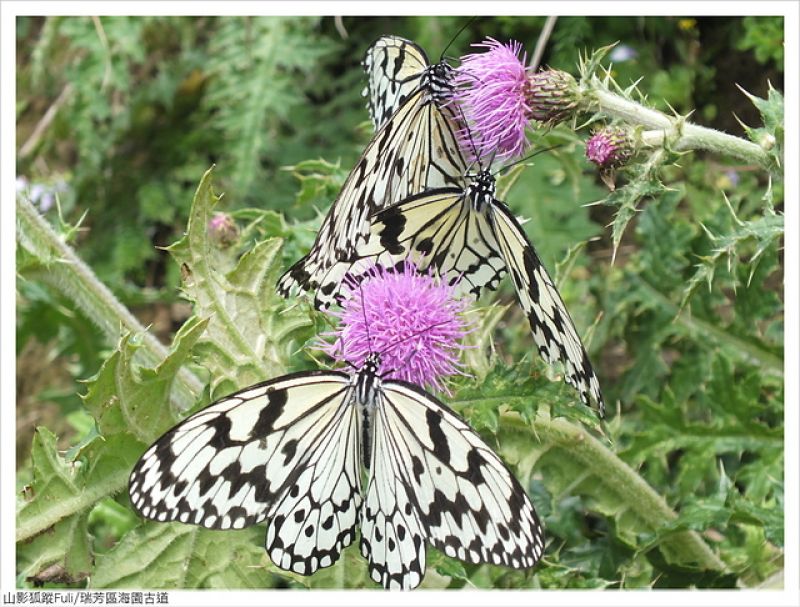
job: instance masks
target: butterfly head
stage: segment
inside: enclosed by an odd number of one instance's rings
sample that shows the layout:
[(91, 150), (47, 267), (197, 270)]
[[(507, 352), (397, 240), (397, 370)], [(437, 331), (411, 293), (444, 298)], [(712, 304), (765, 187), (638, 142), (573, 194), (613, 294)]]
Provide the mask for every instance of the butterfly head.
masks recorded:
[(356, 400), (359, 405), (366, 406), (375, 404), (377, 392), (380, 390), (380, 383), (381, 355), (376, 352), (368, 355), (355, 378)]
[(453, 92), (453, 86), (452, 82), (453, 76), (453, 69), (444, 59), (440, 62), (430, 66), (426, 69), (424, 77), (426, 88), (430, 91), (430, 95), (437, 104), (442, 105), (449, 101)]

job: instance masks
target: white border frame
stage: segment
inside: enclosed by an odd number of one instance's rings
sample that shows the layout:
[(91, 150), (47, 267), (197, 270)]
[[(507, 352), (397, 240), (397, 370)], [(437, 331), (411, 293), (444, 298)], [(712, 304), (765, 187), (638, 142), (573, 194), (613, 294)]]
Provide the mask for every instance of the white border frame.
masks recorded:
[[(798, 229), (799, 225), (798, 154), (798, 80), (798, 30), (799, 4), (790, 0), (710, 2), (706, 1), (596, 2), (578, 1), (542, 2), (494, 2), (466, 0), (457, 2), (331, 2), (313, 1), (283, 2), (88, 2), (3, 1), (0, 14), (2, 92), (0, 99), (0, 235), (0, 388), (3, 423), (0, 427), (0, 557), (0, 587), (3, 593), (15, 591), (15, 473), (15, 448), (14, 402), (15, 398), (15, 194), (15, 21), (17, 16), (58, 14), (83, 15), (198, 15), (202, 14), (327, 15), (401, 14), (406, 15), (473, 15), (486, 13), (516, 15), (699, 15), (783, 15), (785, 19), (786, 174), (785, 297), (785, 558), (784, 590), (687, 591), (613, 592), (556, 591), (482, 591), (442, 592), (418, 590), (411, 594), (381, 593), (379, 601), (388, 606), (412, 602), (468, 605), (503, 604), (568, 605), (590, 603), (594, 605), (676, 605), (800, 605), (800, 563), (798, 559), (798, 537), (800, 518), (798, 507), (800, 426), (798, 381), (800, 366), (798, 355), (798, 314), (800, 310)], [(260, 605), (272, 603), (298, 605), (372, 605), (379, 596), (369, 591), (341, 591), (289, 592), (264, 590), (216, 592), (169, 591), (170, 605)]]

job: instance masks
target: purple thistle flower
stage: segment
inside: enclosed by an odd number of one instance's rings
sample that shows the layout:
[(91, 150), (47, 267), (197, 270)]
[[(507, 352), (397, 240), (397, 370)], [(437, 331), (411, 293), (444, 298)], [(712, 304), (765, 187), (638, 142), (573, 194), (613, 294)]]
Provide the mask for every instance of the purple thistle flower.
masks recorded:
[(588, 159), (602, 169), (609, 169), (618, 167), (626, 163), (634, 152), (631, 138), (625, 130), (618, 127), (606, 126), (591, 136), (586, 142), (586, 155)]
[(462, 130), (460, 134), (464, 148), (472, 155), (482, 156), (495, 152), (497, 158), (503, 160), (519, 155), (524, 151), (527, 143), (525, 133), (529, 120), (530, 108), (527, 103), (525, 93), (529, 70), (525, 67), (526, 53), (520, 61), (519, 54), (523, 46), (514, 40), (505, 45), (489, 37), (483, 43), (473, 44), (472, 47), (489, 49), (485, 52), (463, 56), (453, 81), (456, 88), (454, 99), (460, 103), (469, 127)]
[(332, 312), (340, 321), (336, 331), (322, 335), (337, 338), (332, 342), (322, 342), (318, 347), (334, 358), (360, 366), (371, 351), (381, 353), (383, 372), (391, 371), (386, 377), (403, 380), (448, 392), (442, 381), (446, 376), (462, 373), (458, 355), (463, 347), (459, 342), (467, 332), (467, 323), (461, 314), (467, 306), (466, 300), (453, 298), (453, 288), (430, 274), (420, 274), (411, 262), (406, 261), (400, 271), (388, 270), (378, 266), (371, 267), (364, 275), (359, 287), (358, 281), (349, 276), (345, 281), (344, 297), (341, 311)]
[(544, 70), (537, 72), (526, 66), (526, 53), (520, 60), (521, 44), (512, 40), (506, 46), (491, 38), (472, 46), (487, 48), (487, 52), (470, 54), (464, 57), (454, 79), (455, 90), (454, 99), (461, 105), (468, 128), (463, 128), (459, 135), (463, 148), (469, 151), (470, 156), (485, 156), (493, 152), (498, 159), (505, 160), (522, 154), (527, 146), (526, 129), (531, 120), (552, 124), (562, 121), (573, 112), (579, 101), (579, 92), (574, 78), (568, 73), (556, 70)]

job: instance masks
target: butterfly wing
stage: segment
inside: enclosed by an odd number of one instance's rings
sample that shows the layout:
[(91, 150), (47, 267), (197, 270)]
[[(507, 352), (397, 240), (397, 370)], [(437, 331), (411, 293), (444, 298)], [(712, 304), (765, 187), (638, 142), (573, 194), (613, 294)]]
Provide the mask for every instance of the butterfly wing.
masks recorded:
[[(411, 488), (399, 468), (403, 463), (395, 457), (396, 442), (387, 430), (386, 424), (379, 421), (373, 431), (370, 474), (361, 515), (361, 553), (367, 559), (371, 579), (389, 589), (412, 589), (420, 584), (425, 572), (425, 533), (411, 494)], [(383, 419), (380, 410), (375, 418)]]
[(362, 94), (367, 98), (367, 106), (376, 131), (380, 129), (391, 116), (420, 85), (420, 80), (429, 63), (425, 52), (413, 42), (397, 36), (384, 36), (375, 41), (369, 48), (362, 63), (368, 79)]
[(499, 248), (515, 287), (520, 305), (528, 318), (535, 342), (542, 357), (550, 364), (560, 361), (565, 365), (565, 381), (579, 391), (583, 402), (588, 404), (591, 398), (598, 406), (600, 416), (604, 416), (604, 403), (601, 393), (599, 383), (584, 347), (565, 305), (547, 271), (518, 221), (504, 203), (494, 200), (492, 206), (496, 238)]
[(372, 216), (369, 239), (358, 249), (357, 260), (334, 264), (325, 280), (329, 282), (341, 281), (347, 273), (358, 277), (374, 264), (392, 268), (407, 258), (423, 271), (433, 266), (439, 275), (455, 286), (454, 295), (468, 294), (477, 299), (482, 289), (495, 289), (507, 270), (511, 275), (520, 305), (528, 318), (536, 345), (542, 357), (550, 364), (560, 361), (565, 365), (565, 381), (578, 390), (583, 402), (597, 402), (600, 415), (604, 415), (604, 404), (597, 377), (568, 312), (554, 284), (519, 223), (505, 204), (489, 196), (479, 204), (460, 188), (436, 188), (411, 197)]
[(457, 297), (465, 293), (477, 299), (482, 289), (495, 289), (505, 272), (505, 265), (492, 229), (485, 214), (472, 211), (462, 188), (434, 188), (410, 197), (376, 214), (372, 219), (370, 235), (366, 243), (358, 248), (357, 262), (343, 262), (333, 266), (326, 280), (330, 282), (341, 281), (346, 273), (358, 276), (374, 264), (390, 268), (407, 259), (413, 262), (419, 270), (424, 271), (431, 267), (455, 287), (454, 293)]
[(133, 507), (144, 517), (159, 521), (179, 521), (216, 529), (237, 529), (270, 519), (266, 548), (276, 566), (306, 575), (337, 560), (343, 548), (353, 542), (361, 498), (361, 486), (356, 408), (349, 404), (349, 376), (343, 373), (319, 372), (288, 375), (237, 392), (197, 412), (166, 433), (148, 449), (135, 466), (130, 477), (129, 491)]
[[(473, 563), (490, 563), (517, 568), (533, 567), (544, 551), (543, 530), (529, 497), (496, 453), (461, 419), (445, 405), (415, 385), (398, 381), (385, 381), (376, 414), (373, 465), (362, 518), (362, 552), (368, 530), (376, 539), (379, 531), (383, 538), (376, 556), (374, 543), (368, 538), (367, 543), (374, 565), (385, 586), (395, 580), (403, 587), (414, 587), (424, 572), (424, 539), (449, 556)], [(388, 497), (381, 493), (381, 489), (394, 494)]]
[[(413, 78), (399, 88), (396, 98), (404, 97), (402, 104), (382, 125), (367, 146), (362, 156), (347, 178), (343, 187), (323, 222), (311, 251), (279, 279), (278, 290), (285, 297), (297, 289), (316, 290), (315, 306), (325, 309), (336, 300), (339, 292), (341, 275), (329, 270), (338, 262), (353, 261), (357, 249), (369, 236), (371, 215), (398, 201), (430, 188), (463, 185), (466, 163), (460, 149), (457, 136), (458, 122), (453, 109), (443, 103), (431, 80), (423, 75), (414, 89), (407, 93)], [(385, 51), (376, 51), (372, 54), (371, 65), (383, 65), (374, 61), (379, 55), (388, 57)], [(405, 62), (400, 72), (409, 73), (416, 60)], [(407, 56), (416, 56), (412, 48)], [(390, 108), (388, 101), (380, 107)]]

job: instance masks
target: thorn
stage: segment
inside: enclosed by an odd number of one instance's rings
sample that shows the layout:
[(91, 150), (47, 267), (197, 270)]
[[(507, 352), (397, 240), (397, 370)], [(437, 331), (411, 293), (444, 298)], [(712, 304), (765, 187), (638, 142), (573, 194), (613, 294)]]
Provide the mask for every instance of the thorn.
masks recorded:
[(737, 216), (725, 192), (722, 192), (723, 197), (724, 201), (729, 209), (735, 221), (738, 226), (744, 226), (744, 222), (741, 221)]
[(744, 95), (748, 97), (752, 103), (756, 98), (756, 97), (750, 93), (737, 83), (735, 83), (735, 85)]
[(740, 126), (746, 130), (750, 130), (750, 127), (746, 124), (737, 116), (735, 112), (732, 112), (732, 114), (737, 122), (738, 122)]

